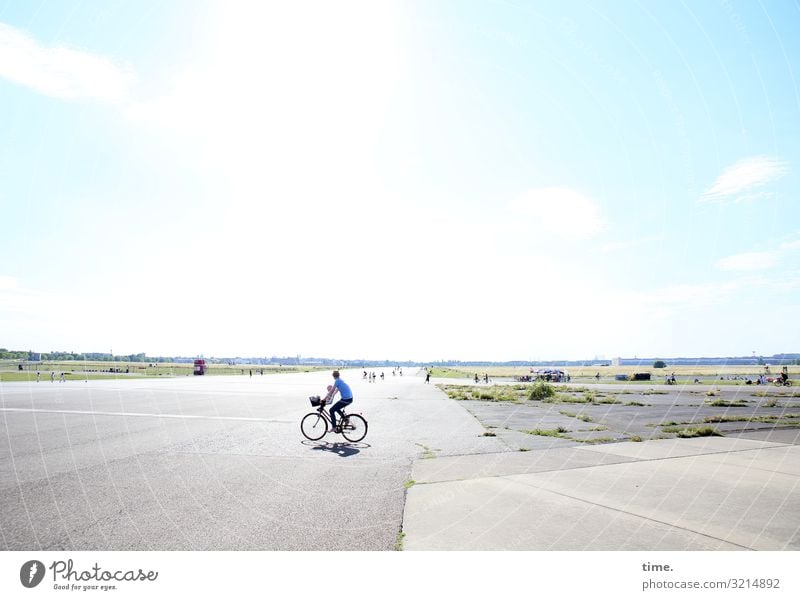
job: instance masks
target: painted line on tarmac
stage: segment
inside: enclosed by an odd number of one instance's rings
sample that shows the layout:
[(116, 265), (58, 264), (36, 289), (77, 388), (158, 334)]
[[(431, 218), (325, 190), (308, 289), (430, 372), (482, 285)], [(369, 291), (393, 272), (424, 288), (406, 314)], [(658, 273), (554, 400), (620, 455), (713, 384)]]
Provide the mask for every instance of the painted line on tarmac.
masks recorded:
[(205, 415), (188, 415), (157, 413), (139, 413), (117, 412), (93, 411), (59, 410), (37, 409), (11, 408), (0, 408), (0, 412), (35, 413), (70, 414), (100, 416), (113, 416), (134, 417), (157, 418), (192, 419), (221, 420), (235, 421), (254, 422), (287, 423), (295, 423), (295, 421), (249, 417), (237, 417)]

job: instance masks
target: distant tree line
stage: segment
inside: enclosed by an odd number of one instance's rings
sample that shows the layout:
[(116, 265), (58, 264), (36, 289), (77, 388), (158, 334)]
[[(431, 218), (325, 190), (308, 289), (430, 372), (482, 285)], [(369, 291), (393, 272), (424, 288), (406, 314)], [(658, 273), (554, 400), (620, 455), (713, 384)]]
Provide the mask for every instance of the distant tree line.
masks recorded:
[[(259, 357), (211, 358), (206, 360), (209, 364), (314, 365), (359, 368), (375, 367), (452, 366), (527, 366), (531, 365), (544, 366), (590, 366), (593, 362), (560, 360), (508, 361), (470, 361), (444, 360), (428, 362), (410, 361), (351, 359), (339, 359), (292, 356)], [(191, 363), (194, 357), (149, 357), (144, 353), (121, 355), (106, 353), (83, 353), (56, 351), (41, 353), (0, 348), (0, 360), (10, 360), (25, 361), (31, 360), (52, 361), (90, 361), (144, 363)], [(769, 357), (704, 357), (700, 358), (678, 357), (669, 359), (669, 363), (673, 365), (775, 365), (800, 365), (800, 354), (779, 354)], [(656, 368), (664, 368), (668, 363), (661, 359), (646, 358), (638, 359), (623, 359), (619, 360), (621, 366), (643, 366), (652, 364)]]
[(18, 360), (25, 361), (30, 360), (53, 361), (79, 361), (132, 362), (174, 362), (173, 357), (147, 357), (145, 353), (132, 354), (126, 355), (113, 355), (109, 353), (82, 353), (58, 351), (54, 351), (43, 353), (28, 351), (9, 350), (4, 348), (0, 348), (0, 360)]

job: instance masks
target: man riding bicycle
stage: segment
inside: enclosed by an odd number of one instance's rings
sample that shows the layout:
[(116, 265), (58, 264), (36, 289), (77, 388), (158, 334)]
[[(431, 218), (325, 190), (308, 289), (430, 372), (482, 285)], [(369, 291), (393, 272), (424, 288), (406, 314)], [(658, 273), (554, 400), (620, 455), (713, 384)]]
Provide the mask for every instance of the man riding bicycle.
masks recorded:
[(349, 386), (340, 378), (340, 374), (338, 370), (334, 370), (332, 374), (334, 380), (334, 384), (328, 387), (328, 393), (323, 400), (327, 403), (332, 401), (337, 392), (341, 394), (341, 399), (332, 406), (329, 412), (333, 431), (337, 433), (341, 433), (336, 424), (336, 413), (338, 412), (341, 418), (343, 416), (342, 409), (353, 402), (353, 395)]

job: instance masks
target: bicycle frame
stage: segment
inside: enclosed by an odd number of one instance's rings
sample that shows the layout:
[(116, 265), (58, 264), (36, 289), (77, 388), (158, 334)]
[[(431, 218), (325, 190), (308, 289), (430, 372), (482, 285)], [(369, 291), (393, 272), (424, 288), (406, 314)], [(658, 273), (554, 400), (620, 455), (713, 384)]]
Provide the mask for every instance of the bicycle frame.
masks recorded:
[[(326, 404), (321, 404), (315, 411), (320, 414), (327, 424), (327, 429), (331, 430), (333, 427), (329, 412), (325, 410)], [(348, 414), (343, 407), (341, 410), (341, 417), (338, 424), (341, 427), (343, 423), (347, 421)]]

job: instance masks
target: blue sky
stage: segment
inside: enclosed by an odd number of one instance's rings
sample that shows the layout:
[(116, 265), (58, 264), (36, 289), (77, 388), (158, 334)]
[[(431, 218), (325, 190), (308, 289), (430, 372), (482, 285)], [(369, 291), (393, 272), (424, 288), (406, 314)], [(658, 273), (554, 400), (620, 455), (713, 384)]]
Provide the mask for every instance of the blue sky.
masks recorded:
[(209, 356), (294, 354), (356, 358), (499, 360), (632, 356), (743, 355), (798, 351), (800, 103), (800, 8), (796, 2), (505, 2), (305, 3), (66, 1), (54, 4), (0, 2), (0, 345), (13, 349), (137, 352)]

